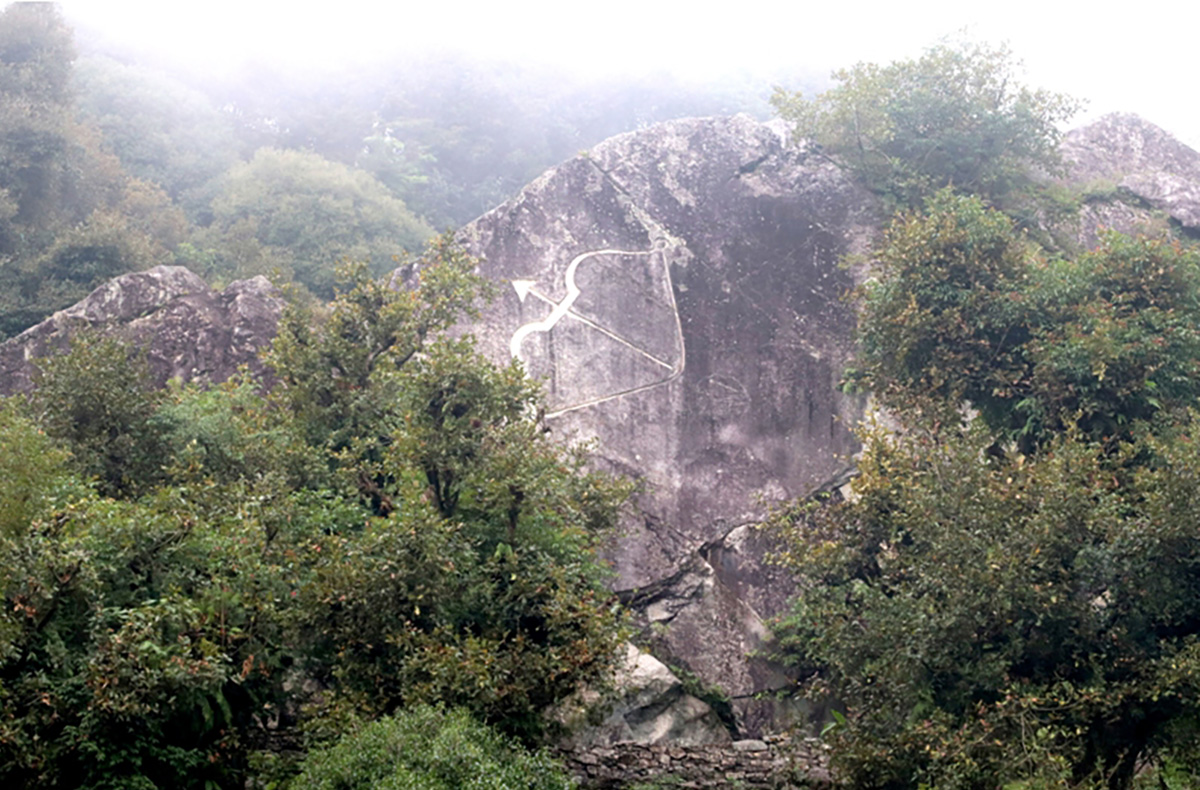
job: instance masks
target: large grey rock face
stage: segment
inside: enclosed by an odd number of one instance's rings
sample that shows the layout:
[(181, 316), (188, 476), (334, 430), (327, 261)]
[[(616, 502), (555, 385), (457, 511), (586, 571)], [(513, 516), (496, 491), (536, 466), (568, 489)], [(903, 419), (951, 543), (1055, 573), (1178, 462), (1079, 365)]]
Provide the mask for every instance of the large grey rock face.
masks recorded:
[(1133, 114), (1112, 114), (1066, 134), (1061, 152), (1068, 169), (1066, 183), (1095, 196), (1085, 202), (1079, 221), (1079, 241), (1085, 247), (1094, 246), (1098, 228), (1107, 228), (1126, 233), (1162, 230), (1168, 217), (1185, 229), (1200, 231), (1200, 153), (1182, 143), (1162, 129)]
[[(596, 438), (599, 465), (645, 481), (637, 512), (613, 554), (619, 594), (633, 605), (658, 656), (728, 693), (742, 734), (754, 735), (791, 714), (753, 696), (789, 682), (774, 665), (746, 654), (762, 646), (766, 620), (781, 611), (794, 588), (786, 573), (763, 561), (771, 541), (754, 527), (768, 501), (801, 495), (839, 476), (857, 448), (851, 432), (863, 406), (835, 386), (851, 353), (853, 309), (840, 299), (857, 274), (838, 265), (844, 254), (865, 252), (880, 224), (872, 199), (823, 158), (788, 147), (779, 128), (740, 117), (675, 121), (617, 137), (543, 175), (514, 198), (466, 227), (460, 237), (483, 259), (482, 272), (505, 287), (474, 330), (483, 349), (499, 362), (518, 356), (546, 384), (550, 425), (563, 440)], [(120, 332), (146, 348), (158, 379), (221, 381), (243, 362), (257, 365), (257, 351), (272, 338), (281, 304), (265, 279), (257, 278), (216, 293), (184, 269), (165, 267), (119, 278), (0, 348), (0, 392), (28, 388), (33, 358), (61, 346), (75, 326), (97, 326)], [(1185, 228), (1200, 230), (1200, 155), (1134, 116), (1111, 116), (1066, 136), (1069, 186), (1095, 188), (1077, 224), (1081, 243), (1093, 244), (1100, 225), (1128, 231), (1172, 218)], [(605, 731), (607, 739), (677, 737), (695, 722), (708, 728), (710, 712), (672, 686), (657, 701), (633, 700)]]
[(222, 292), (214, 292), (201, 278), (183, 267), (159, 266), (147, 271), (127, 274), (109, 281), (76, 305), (58, 312), (42, 322), (0, 345), (0, 395), (31, 389), (36, 358), (65, 349), (72, 332), (85, 328), (113, 332), (144, 350), (154, 379), (161, 385), (171, 378), (209, 383), (225, 381), (242, 363), (261, 374), (258, 351), (273, 339), (283, 303), (276, 289), (262, 276), (232, 284)]
[[(601, 465), (645, 481), (639, 514), (613, 553), (620, 589), (659, 588), (665, 580), (678, 579), (689, 589), (659, 596), (683, 602), (669, 620), (655, 618), (670, 654), (706, 681), (746, 699), (776, 677), (747, 667), (744, 653), (761, 642), (762, 621), (780, 600), (744, 574), (730, 587), (701, 554), (705, 547), (723, 546), (732, 531), (761, 519), (764, 501), (805, 494), (832, 475), (857, 448), (851, 432), (861, 407), (835, 387), (850, 353), (854, 314), (842, 299), (853, 273), (837, 265), (844, 254), (865, 251), (876, 223), (872, 200), (830, 163), (787, 146), (780, 129), (741, 117), (671, 122), (617, 137), (543, 175), (514, 198), (466, 227), (460, 237), (483, 259), (482, 272), (505, 289), (474, 330), (484, 350), (498, 360), (520, 357), (531, 374), (546, 381), (550, 423), (563, 438), (597, 439)], [(734, 542), (758, 553), (749, 559), (721, 552), (722, 571), (761, 562), (761, 545), (744, 537)]]

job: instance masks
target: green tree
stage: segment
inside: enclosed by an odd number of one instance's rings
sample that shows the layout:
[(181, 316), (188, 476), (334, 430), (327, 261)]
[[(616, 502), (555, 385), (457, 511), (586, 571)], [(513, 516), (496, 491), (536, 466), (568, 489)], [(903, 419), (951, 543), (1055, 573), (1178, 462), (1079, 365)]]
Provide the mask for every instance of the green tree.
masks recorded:
[(872, 390), (883, 404), (913, 419), (919, 412), (927, 421), (955, 425), (965, 402), (977, 410), (1001, 441), (1016, 440), (1025, 453), (1072, 422), (1093, 439), (1116, 439), (1196, 401), (1200, 369), (1200, 251), (1169, 240), (1106, 235), (1097, 249), (1072, 260), (1053, 258), (1016, 229), (1012, 220), (977, 199), (942, 191), (930, 198), (924, 211), (901, 214), (890, 224), (877, 251), (878, 275), (861, 289), (860, 356), (850, 378)]
[(149, 489), (162, 480), (167, 455), (162, 438), (151, 422), (163, 397), (153, 389), (144, 359), (119, 340), (81, 332), (72, 339), (70, 353), (41, 359), (30, 404), (45, 432), (70, 448), (75, 468), (83, 477), (95, 480), (100, 492), (110, 496), (127, 496)]
[(309, 753), (303, 771), (291, 786), (319, 790), (372, 790), (376, 788), (394, 788), (398, 790), (456, 790), (469, 787), (481, 790), (507, 790), (518, 787), (530, 790), (570, 790), (574, 785), (564, 773), (545, 753), (531, 753), (473, 720), (465, 711), (418, 706), (365, 725), (343, 737), (336, 745)]
[[(19, 787), (244, 787), (249, 770), (249, 755), (263, 743), (266, 719), (294, 726), (286, 683), (300, 656), (293, 615), (296, 590), (308, 583), (313, 536), (362, 523), (361, 509), (315, 487), (324, 469), (310, 460), (302, 442), (249, 381), (240, 381), (206, 392), (184, 388), (155, 398), (161, 405), (147, 417), (143, 388), (125, 396), (111, 386), (112, 412), (91, 403), (86, 394), (48, 421), (79, 413), (82, 435), (57, 444), (21, 414), (16, 400), (3, 404), (0, 438), (8, 473), (0, 489), (0, 599), (0, 782)], [(130, 451), (102, 457), (122, 486), (142, 464), (146, 440), (159, 455), (154, 477), (137, 477), (137, 501), (101, 499), (68, 470), (66, 446), (91, 451), (96, 426), (121, 429), (111, 443)], [(115, 368), (133, 377), (126, 350), (108, 342), (78, 347), (58, 371), (89, 372), (102, 380)], [(132, 434), (144, 443), (125, 444)]]
[(1195, 726), (1200, 709), (1200, 596), (1200, 544), (1196, 541), (1194, 511), (1200, 460), (1191, 424), (1172, 439), (1141, 439), (1115, 452), (1071, 432), (1050, 441), (1038, 456), (1007, 462), (988, 457), (989, 433), (978, 426), (959, 436), (867, 434), (851, 499), (834, 505), (795, 506), (775, 517), (791, 545), (785, 557), (806, 585), (791, 614), (778, 625), (782, 655), (811, 672), (807, 691), (837, 700), (844, 717), (831, 733), (835, 770), (848, 785), (865, 788), (944, 787), (1129, 787), (1139, 768), (1172, 763), (1194, 767), (1199, 754)]
[(1073, 115), (1079, 104), (1062, 95), (1029, 88), (1019, 81), (1017, 68), (1008, 49), (977, 44), (941, 45), (930, 48), (922, 57), (881, 66), (864, 62), (833, 74), (838, 85), (810, 99), (778, 89), (772, 101), (779, 115), (793, 124), (795, 136), (813, 146), (899, 206), (916, 206), (929, 193), (946, 186), (982, 196), (994, 205), (1010, 205), (1032, 188), (1039, 171), (1054, 171), (1058, 164), (1059, 125)]
[[(598, 553), (630, 488), (586, 470), (586, 449), (552, 445), (537, 418), (537, 389), (516, 365), (496, 367), (474, 353), (469, 340), (446, 337), (482, 289), (471, 259), (442, 236), (398, 291), (372, 280), (361, 266), (348, 270), (347, 290), (311, 324), (297, 306), (289, 311), (272, 356), (280, 383), (269, 396), (246, 375), (206, 391), (181, 385), (153, 393), (138, 357), (112, 339), (80, 337), (68, 354), (44, 361), (38, 392), (0, 405), (0, 783), (14, 786), (235, 788), (247, 785), (271, 731), (292, 733), (302, 716), (328, 732), (347, 714), (369, 719), (420, 703), (455, 704), (508, 733), (535, 743), (546, 725), (540, 711), (586, 682), (603, 682), (613, 662), (624, 619), (602, 583), (607, 570)], [(512, 752), (517, 772), (541, 768)]]
[(398, 428), (378, 467), (388, 472), (379, 496), (389, 503), (388, 516), (368, 522), (361, 533), (332, 537), (323, 547), (307, 609), (313, 618), (307, 631), (320, 637), (317, 652), (338, 656), (333, 665), (340, 684), (383, 712), (418, 702), (459, 705), (507, 732), (536, 742), (546, 724), (541, 711), (572, 693), (583, 682), (602, 683), (612, 665), (623, 625), (620, 610), (602, 584), (608, 573), (598, 554), (613, 528), (629, 487), (585, 470), (586, 453), (555, 447), (532, 415), (537, 406), (536, 391), (515, 365), (498, 370), (457, 343), (438, 343), (407, 366)]
[(72, 76), (78, 113), (83, 121), (95, 127), (129, 173), (161, 187), (172, 197), (186, 205), (197, 222), (208, 209), (203, 186), (239, 162), (239, 146), (231, 119), (217, 108), (209, 97), (167, 76), (102, 57), (80, 58)]
[(226, 486), (221, 508), (215, 495), (194, 500), (188, 487), (161, 488), (135, 502), (98, 499), (79, 484), (53, 498), (18, 531), (0, 537), (0, 593), (5, 607), (0, 616), (0, 781), (19, 787), (127, 787), (232, 788), (245, 786), (249, 755), (263, 740), (265, 719), (289, 721), (285, 713), (287, 670), (299, 659), (287, 616), (294, 590), (305, 583), (304, 551), (315, 534), (339, 524), (333, 509), (302, 495), (272, 499)]
[(285, 316), (270, 360), (282, 383), (276, 397), (292, 411), (312, 445), (322, 449), (345, 493), (358, 496), (372, 515), (360, 530), (331, 535), (319, 545), (315, 583), (301, 595), (313, 654), (326, 657), (332, 683), (379, 714), (422, 701), (459, 705), (512, 733), (536, 740), (544, 724), (540, 710), (571, 693), (583, 681), (601, 681), (613, 662), (623, 620), (602, 585), (606, 570), (598, 551), (614, 524), (629, 487), (585, 471), (586, 452), (552, 445), (537, 421), (538, 391), (515, 363), (499, 369), (475, 353), (470, 342), (437, 337), (470, 312), (483, 284), (473, 272), (476, 263), (444, 236), (433, 242), (426, 260), (416, 265), (409, 288), (396, 290), (371, 280), (362, 266), (347, 271), (353, 278), (331, 306), (326, 321), (315, 326), (297, 309)]
[(861, 288), (860, 367), (850, 379), (872, 390), (903, 428), (895, 434), (868, 428), (858, 476), (844, 502), (792, 504), (772, 519), (790, 545), (784, 556), (805, 584), (791, 614), (779, 623), (780, 656), (809, 672), (808, 691), (841, 701), (845, 713), (832, 729), (835, 768), (855, 787), (1088, 787), (1127, 788), (1144, 766), (1195, 768), (1200, 694), (1191, 677), (1200, 667), (1196, 523), (1189, 509), (1200, 467), (1194, 437), (1200, 366), (1200, 252), (1171, 240), (1107, 235), (1099, 248), (1074, 260), (1051, 257), (981, 199), (942, 190), (922, 210), (895, 218), (875, 251), (879, 275)]
[(69, 482), (64, 472), (70, 456), (27, 418), (14, 400), (0, 400), (0, 503), (4, 503), (0, 517), (0, 535), (10, 536), (26, 529), (31, 520), (58, 498), (60, 489)]
[[(295, 280), (323, 298), (332, 298), (337, 264), (352, 260), (366, 262), (377, 277), (394, 266), (394, 255), (405, 250), (418, 250), (432, 231), (370, 175), (307, 152), (260, 149), (251, 161), (235, 166), (220, 181), (220, 192), (212, 199), (213, 229), (220, 234), (233, 233), (245, 226), (258, 243), (276, 252), (292, 271)], [(219, 236), (209, 240), (219, 255), (223, 252)], [(241, 275), (232, 259), (227, 275)]]
[(171, 261), (171, 249), (183, 239), (187, 222), (164, 194), (125, 174), (117, 157), (106, 151), (99, 131), (77, 121), (71, 80), (75, 55), (72, 35), (52, 3), (12, 3), (0, 13), (0, 338), (19, 333), (54, 311), (79, 300), (102, 281), (116, 275)]
[[(70, 101), (69, 79), (75, 54), (72, 34), (54, 5), (39, 3), (12, 3), (0, 13), (0, 182), (3, 186), (0, 196), (0, 218), (20, 224), (44, 224), (43, 216), (57, 213), (63, 173), (64, 154), (70, 143)], [(18, 238), (14, 229), (6, 227), (0, 235), (0, 252), (11, 253), (16, 249)]]
[(401, 396), (400, 381), (395, 374), (424, 349), (427, 343), (462, 319), (477, 316), (476, 301), (490, 293), (490, 286), (473, 272), (477, 262), (456, 246), (448, 234), (434, 239), (424, 260), (409, 264), (413, 287), (396, 290), (389, 283), (371, 278), (366, 265), (356, 264), (342, 269), (343, 283), (324, 320), (319, 320), (311, 309), (292, 302), (281, 318), (278, 334), (268, 358), (281, 382), (277, 395), (295, 416), (311, 444), (324, 449), (334, 464), (349, 470), (346, 474), (364, 475), (350, 486), (382, 508), (381, 487), (389, 475), (371, 466), (378, 464), (398, 425), (396, 404)]

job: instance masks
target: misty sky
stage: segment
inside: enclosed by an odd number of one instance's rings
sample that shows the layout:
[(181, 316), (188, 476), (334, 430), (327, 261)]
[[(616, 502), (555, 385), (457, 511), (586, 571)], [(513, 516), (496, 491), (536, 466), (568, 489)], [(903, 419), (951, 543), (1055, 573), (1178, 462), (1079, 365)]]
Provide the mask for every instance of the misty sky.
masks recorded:
[(970, 38), (1009, 43), (1026, 64), (1027, 82), (1089, 100), (1084, 119), (1109, 111), (1135, 111), (1200, 149), (1200, 107), (1191, 84), (1196, 68), (1195, 23), (1200, 21), (1200, 4), (1180, 2), (1103, 4), (1098, 2), (938, 2), (770, 3), (754, 0), (714, 3), (643, 0), (606, 0), (592, 3), (499, 1), (384, 2), (380, 0), (266, 1), (63, 0), (60, 4), (71, 22), (89, 27), (111, 41), (179, 62), (181, 66), (228, 75), (247, 62), (267, 62), (296, 72), (347, 67), (407, 50), (458, 50), (560, 67), (584, 76), (644, 74), (663, 69), (700, 81), (738, 72), (771, 74), (783, 69), (821, 73), (862, 60), (883, 62), (920, 53), (923, 47), (964, 29)]

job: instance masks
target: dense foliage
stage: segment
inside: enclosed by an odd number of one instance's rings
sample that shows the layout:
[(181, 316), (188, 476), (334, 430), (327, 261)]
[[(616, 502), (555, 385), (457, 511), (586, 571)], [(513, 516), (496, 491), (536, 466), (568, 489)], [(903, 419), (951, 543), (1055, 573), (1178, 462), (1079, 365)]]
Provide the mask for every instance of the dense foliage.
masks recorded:
[[(365, 260), (377, 276), (394, 267), (394, 256), (401, 250), (418, 251), (432, 231), (368, 173), (355, 170), (312, 153), (262, 148), (247, 162), (232, 167), (218, 182), (217, 192), (211, 203), (213, 222), (205, 238), (214, 240), (215, 251), (234, 260), (214, 261), (214, 271), (227, 277), (279, 267), (323, 299), (332, 298), (335, 263)], [(264, 262), (245, 260), (246, 243), (253, 244)]]
[(544, 754), (530, 754), (459, 710), (444, 710), (419, 705), (392, 717), (383, 718), (343, 737), (336, 745), (309, 754), (297, 785), (312, 790), (374, 790), (378, 788), (425, 790), (458, 790), (471, 787), (480, 790), (509, 790), (520, 787), (529, 790), (569, 790), (574, 786), (557, 765)]
[[(808, 584), (782, 627), (784, 653), (800, 665), (819, 672), (808, 682), (811, 693), (834, 695), (845, 714), (831, 732), (835, 767), (850, 786), (863, 788), (944, 787), (1128, 787), (1137, 771), (1154, 765), (1196, 768), (1200, 706), (1200, 608), (1200, 551), (1195, 513), (1200, 456), (1190, 430), (1170, 440), (1140, 440), (1115, 455), (1071, 432), (1048, 443), (1037, 457), (1006, 462), (987, 456), (988, 432), (973, 430), (954, 438), (915, 433), (902, 438), (869, 432), (850, 502), (778, 514), (781, 522), (792, 525), (789, 563)], [(1145, 453), (1156, 458), (1152, 466), (1135, 463)]]
[(370, 279), (360, 267), (318, 327), (295, 312), (283, 320), (272, 361), (283, 374), (279, 397), (304, 428), (309, 442), (325, 451), (336, 485), (380, 518), (349, 538), (330, 537), (315, 567), (314, 605), (308, 612), (315, 651), (341, 656), (340, 679), (384, 711), (415, 701), (449, 701), (523, 736), (536, 735), (543, 725), (538, 712), (585, 680), (601, 680), (612, 660), (622, 620), (601, 587), (603, 569), (595, 554), (629, 488), (584, 470), (585, 454), (554, 446), (536, 419), (538, 391), (516, 363), (497, 369), (473, 351), (471, 340), (434, 339), (466, 311), (481, 282), (471, 273), (476, 263), (441, 236), (430, 248), (441, 258), (439, 267), (416, 267), (409, 290), (396, 291)]
[[(268, 740), (306, 723), (318, 739), (350, 719), (373, 719), (424, 703), (451, 704), (532, 744), (547, 726), (540, 709), (572, 693), (581, 681), (604, 684), (622, 631), (623, 617), (601, 584), (606, 572), (597, 552), (629, 488), (585, 470), (586, 451), (552, 445), (537, 421), (537, 391), (516, 366), (497, 368), (472, 352), (469, 339), (448, 340), (440, 332), (468, 312), (480, 288), (471, 260), (442, 238), (413, 267), (409, 287), (394, 291), (373, 281), (362, 266), (350, 268), (338, 297), (318, 317), (293, 306), (270, 360), (279, 382), (270, 396), (253, 379), (241, 378), (206, 391), (183, 386), (156, 393), (144, 386), (137, 356), (109, 339), (80, 337), (69, 354), (45, 362), (38, 394), (0, 405), (3, 516), (0, 537), (0, 778), (6, 785), (50, 787), (238, 787), (261, 770)], [(560, 782), (543, 761), (512, 753), (512, 770)], [(447, 721), (447, 743), (478, 731), (456, 712)], [(406, 721), (443, 716), (417, 708)], [(286, 764), (270, 770), (286, 779)]]
[[(743, 87), (700, 94), (678, 84), (588, 92), (522, 71), (458, 63), (386, 65), (368, 79), (305, 86), (264, 70), (242, 86), (189, 83), (107, 57), (77, 59), (71, 33), (52, 4), (17, 3), (0, 12), (0, 338), (19, 332), (112, 276), (165, 263), (186, 264), (216, 283), (263, 272), (295, 285), (269, 360), (274, 390), (246, 375), (207, 390), (181, 385), (153, 391), (138, 353), (108, 339), (79, 335), (66, 356), (41, 361), (37, 393), (0, 404), (0, 783), (14, 787), (121, 788), (568, 786), (545, 756), (522, 751), (545, 737), (543, 710), (584, 684), (603, 685), (624, 629), (598, 553), (631, 487), (587, 470), (587, 449), (552, 445), (538, 416), (539, 392), (517, 366), (494, 367), (451, 330), (488, 294), (471, 259), (442, 235), (421, 261), (404, 258), (438, 227), (467, 221), (508, 196), (546, 167), (611, 134), (666, 117), (759, 108)], [(845, 501), (782, 507), (772, 519), (805, 590), (778, 628), (780, 657), (805, 672), (807, 690), (841, 706), (831, 730), (837, 772), (852, 787), (1112, 787), (1197, 773), (1200, 651), (1196, 400), (1200, 369), (1200, 253), (1168, 238), (1104, 237), (1097, 250), (1069, 258), (1040, 247), (1033, 236), (1052, 209), (1036, 179), (1057, 169), (1058, 127), (1076, 103), (1023, 85), (1006, 49), (937, 46), (918, 59), (838, 71), (834, 88), (811, 99), (779, 92), (774, 103), (811, 150), (846, 168), (897, 214), (874, 252), (876, 276), (861, 288), (860, 357), (847, 383), (870, 390), (903, 429), (897, 435), (866, 428), (859, 473)], [(395, 283), (372, 279), (400, 264)]]
[(892, 409), (951, 423), (965, 400), (1003, 440), (1017, 440), (1025, 452), (1069, 423), (1078, 425), (1090, 439), (1102, 440), (1128, 436), (1134, 427), (1195, 403), (1200, 387), (1200, 251), (1170, 239), (1131, 238), (1109, 233), (1097, 248), (1072, 260), (1052, 257), (1015, 229), (1012, 219), (974, 199), (943, 191), (930, 198), (924, 211), (901, 214), (890, 224), (877, 250), (878, 276), (862, 288), (861, 352), (854, 376)]
[(1058, 162), (1059, 124), (1074, 114), (1078, 103), (1062, 95), (1029, 88), (1019, 83), (1017, 68), (1008, 49), (975, 44), (943, 45), (935, 46), (915, 60), (898, 61), (885, 66), (865, 62), (833, 73), (838, 85), (812, 98), (779, 90), (772, 101), (778, 113), (794, 125), (794, 133), (849, 169), (862, 183), (900, 206), (917, 206), (924, 196), (949, 185), (964, 193), (981, 195), (991, 202), (1012, 202), (1032, 186), (1038, 170), (1053, 170)]
[(117, 159), (107, 152), (94, 129), (75, 120), (70, 77), (75, 54), (72, 37), (52, 4), (16, 3), (0, 13), (0, 338), (17, 333), (51, 312), (75, 302), (102, 281), (114, 275), (169, 261), (169, 247), (178, 241), (180, 218), (161, 191), (124, 173)]
[(30, 398), (30, 407), (45, 432), (71, 449), (71, 465), (83, 479), (93, 480), (100, 494), (122, 497), (161, 483), (167, 448), (154, 417), (165, 396), (153, 388), (145, 362), (134, 355), (130, 349), (116, 340), (81, 334), (72, 340), (72, 354), (42, 360), (36, 378), (37, 389)]
[(135, 177), (158, 185), (196, 217), (204, 209), (205, 186), (239, 161), (242, 148), (233, 119), (221, 111), (207, 95), (167, 75), (101, 56), (82, 56), (77, 63), (72, 75), (78, 115), (96, 129), (127, 171)]
[(843, 710), (831, 730), (835, 768), (852, 787), (1129, 787), (1140, 772), (1188, 774), (1200, 756), (1196, 646), (1200, 637), (1200, 552), (1194, 499), (1200, 463), (1195, 435), (1200, 359), (1200, 252), (1175, 240), (1107, 235), (1096, 249), (1071, 260), (1047, 253), (982, 199), (944, 190), (893, 220), (876, 249), (876, 276), (859, 290), (861, 352), (850, 382), (870, 389), (901, 430), (864, 429), (858, 476), (843, 502), (792, 504), (773, 518), (789, 546), (783, 557), (805, 583), (792, 613), (779, 624), (780, 656), (808, 673), (807, 692), (836, 699)]

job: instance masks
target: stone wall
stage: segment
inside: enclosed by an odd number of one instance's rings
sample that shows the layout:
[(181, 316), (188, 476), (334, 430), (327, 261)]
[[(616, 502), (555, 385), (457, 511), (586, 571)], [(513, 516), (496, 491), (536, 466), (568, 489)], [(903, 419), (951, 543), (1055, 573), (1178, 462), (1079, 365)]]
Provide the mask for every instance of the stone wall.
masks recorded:
[(568, 751), (560, 755), (582, 787), (592, 790), (615, 790), (658, 780), (664, 788), (772, 788), (774, 789), (831, 787), (825, 752), (818, 742), (809, 739), (793, 741), (785, 736), (770, 736), (762, 740), (744, 740), (726, 744), (687, 747), (626, 743)]

